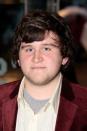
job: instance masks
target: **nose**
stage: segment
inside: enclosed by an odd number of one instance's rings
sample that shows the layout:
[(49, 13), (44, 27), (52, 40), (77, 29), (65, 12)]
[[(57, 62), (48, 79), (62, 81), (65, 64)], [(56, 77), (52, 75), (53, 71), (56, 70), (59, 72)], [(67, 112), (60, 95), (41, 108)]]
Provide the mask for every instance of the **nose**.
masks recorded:
[(43, 61), (43, 58), (40, 50), (36, 50), (34, 53), (33, 58), (33, 62), (38, 63)]

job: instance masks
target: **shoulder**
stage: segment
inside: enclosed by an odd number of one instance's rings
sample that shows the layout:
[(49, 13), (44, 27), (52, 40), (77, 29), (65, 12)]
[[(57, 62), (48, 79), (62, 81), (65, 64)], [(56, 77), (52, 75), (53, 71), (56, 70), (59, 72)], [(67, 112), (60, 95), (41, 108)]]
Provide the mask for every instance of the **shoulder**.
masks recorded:
[(87, 98), (87, 87), (86, 86), (82, 86), (79, 84), (73, 83), (68, 80), (64, 78), (63, 81), (63, 88), (66, 88), (63, 90), (68, 90), (73, 92), (75, 96), (85, 98), (83, 97)]
[(81, 86), (80, 84), (70, 83), (72, 82), (69, 83), (72, 89), (74, 94), (77, 99), (83, 99), (87, 100), (87, 87), (85, 86)]
[(20, 81), (16, 81), (8, 83), (1, 85), (0, 86), (0, 100), (4, 98), (9, 96), (13, 91), (19, 88)]
[(78, 130), (80, 130), (80, 128), (84, 130), (87, 130), (87, 87), (82, 86), (78, 84), (70, 83), (69, 83), (73, 93), (74, 96), (74, 100), (73, 98), (72, 103), (76, 105), (77, 106), (77, 110), (76, 115), (74, 121), (74, 122), (76, 126), (75, 128), (74, 126), (75, 130), (78, 126)]
[(87, 109), (87, 87), (82, 86), (78, 84), (73, 83), (65, 79), (63, 81), (63, 86), (62, 93), (64, 97), (70, 101), (71, 101), (75, 104), (84, 109)]

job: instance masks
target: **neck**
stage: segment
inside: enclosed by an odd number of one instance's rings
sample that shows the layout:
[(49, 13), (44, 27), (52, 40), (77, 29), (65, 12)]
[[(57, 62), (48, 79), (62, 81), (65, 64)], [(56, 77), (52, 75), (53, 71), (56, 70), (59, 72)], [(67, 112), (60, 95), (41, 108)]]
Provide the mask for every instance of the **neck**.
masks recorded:
[(25, 87), (28, 93), (34, 98), (40, 100), (49, 99), (52, 95), (57, 85), (60, 75), (57, 75), (55, 79), (52, 80), (52, 81), (45, 85), (41, 85), (37, 86), (39, 85), (35, 85), (31, 83), (29, 83), (31, 82), (26, 79), (25, 80)]

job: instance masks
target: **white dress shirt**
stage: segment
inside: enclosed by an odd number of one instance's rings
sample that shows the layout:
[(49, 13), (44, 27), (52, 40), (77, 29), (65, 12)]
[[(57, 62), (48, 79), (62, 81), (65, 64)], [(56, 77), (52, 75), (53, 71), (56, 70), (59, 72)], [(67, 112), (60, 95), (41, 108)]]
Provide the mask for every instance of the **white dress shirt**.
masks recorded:
[(34, 112), (26, 101), (23, 96), (24, 86), (24, 79), (25, 79), (24, 77), (20, 85), (18, 96), (18, 110), (17, 114), (16, 127), (16, 131), (55, 131), (56, 118), (58, 113), (60, 98), (61, 89), (62, 83), (62, 75), (60, 72), (60, 74), (57, 85), (56, 86), (55, 91), (54, 91), (52, 96), (49, 100), (39, 112), (35, 114)]

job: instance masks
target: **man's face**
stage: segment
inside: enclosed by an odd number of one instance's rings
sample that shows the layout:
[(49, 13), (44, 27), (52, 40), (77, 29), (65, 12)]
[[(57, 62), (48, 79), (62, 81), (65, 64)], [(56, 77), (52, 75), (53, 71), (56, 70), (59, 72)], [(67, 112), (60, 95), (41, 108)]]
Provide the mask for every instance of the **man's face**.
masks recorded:
[(53, 80), (57, 77), (59, 72), (60, 72), (60, 69), (61, 65), (67, 63), (66, 58), (62, 58), (62, 56), (60, 52), (59, 45), (58, 43), (59, 39), (54, 33), (50, 31), (51, 32), (46, 33), (45, 36), (44, 40), (40, 41), (35, 41), (31, 43), (26, 43), (22, 42), (20, 47), (19, 54), (19, 59), (18, 61), (19, 65), (21, 68), (23, 72), (25, 77), (28, 81), (29, 82), (33, 84), (34, 85), (38, 86), (45, 85), (52, 81)]

